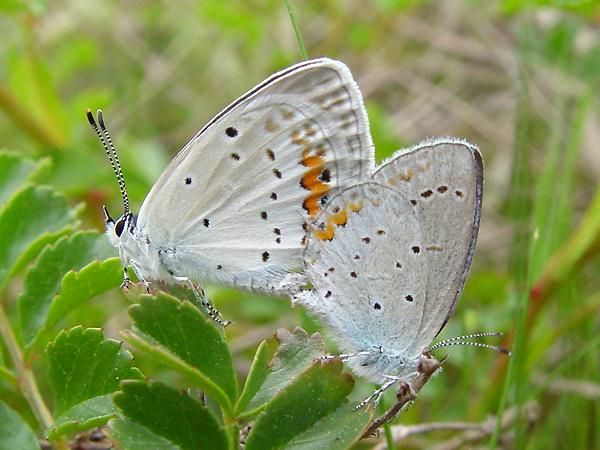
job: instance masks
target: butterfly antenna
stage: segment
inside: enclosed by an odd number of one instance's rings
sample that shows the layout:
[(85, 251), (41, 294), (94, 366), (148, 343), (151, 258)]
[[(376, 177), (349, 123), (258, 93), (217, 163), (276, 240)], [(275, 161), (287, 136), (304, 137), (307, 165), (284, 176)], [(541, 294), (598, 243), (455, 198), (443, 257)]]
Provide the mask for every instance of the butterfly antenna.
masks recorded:
[(504, 354), (511, 355), (511, 352), (507, 349), (503, 347), (491, 345), (483, 343), (468, 341), (455, 341), (451, 342), (445, 341), (437, 344), (429, 349), (432, 350), (443, 347), (462, 345), (472, 346), (476, 347), (489, 349)]
[(442, 341), (430, 346), (428, 350), (432, 351), (438, 348), (459, 345), (469, 345), (483, 348), (487, 348), (498, 352), (510, 355), (510, 351), (502, 347), (490, 345), (482, 343), (468, 341), (472, 339), (483, 337), (502, 337), (504, 333), (496, 332), (485, 332), (479, 333), (453, 337)]
[(101, 110), (97, 111), (99, 127), (92, 113), (89, 109), (85, 112), (92, 128), (99, 138), (105, 150), (117, 179), (123, 202), (124, 208), (124, 214), (129, 214), (129, 202), (125, 182), (117, 152), (103, 119), (103, 115)]
[(453, 337), (440, 342), (436, 344), (429, 349), (439, 348), (437, 347), (448, 342), (467, 340), (482, 337), (502, 337), (504, 333), (496, 332), (481, 332), (483, 333), (478, 333), (460, 336)]

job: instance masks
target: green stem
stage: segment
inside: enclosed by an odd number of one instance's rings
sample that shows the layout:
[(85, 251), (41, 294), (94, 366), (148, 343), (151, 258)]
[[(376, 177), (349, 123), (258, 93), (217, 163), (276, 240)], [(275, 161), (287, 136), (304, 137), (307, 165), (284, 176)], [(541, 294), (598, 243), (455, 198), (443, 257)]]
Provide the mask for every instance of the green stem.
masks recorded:
[(54, 420), (47, 407), (39, 391), (32, 372), (26, 365), (21, 351), (4, 310), (2, 301), (0, 304), (0, 333), (6, 345), (13, 364), (18, 385), (36, 418), (44, 430), (50, 429), (54, 424)]
[[(393, 450), (395, 449), (395, 445), (390, 424), (386, 422), (383, 426), (385, 439), (386, 441), (387, 449), (389, 450)], [(383, 397), (380, 402), (380, 411), (383, 415), (386, 412), (387, 408), (385, 404), (385, 400)]]
[(300, 32), (298, 25), (296, 21), (294, 13), (290, 4), (289, 0), (283, 0), (285, 4), (295, 35), (297, 43), (301, 56), (304, 60), (308, 60), (308, 56), (303, 39)]
[(14, 373), (9, 369), (3, 366), (0, 366), (0, 378), (8, 383), (16, 386), (17, 384), (17, 379)]
[(65, 143), (63, 138), (54, 131), (45, 126), (31, 114), (22, 107), (9, 89), (5, 86), (0, 86), (0, 109), (4, 110), (9, 117), (13, 120), (15, 124), (44, 147), (48, 149), (59, 149), (63, 147)]
[(238, 424), (237, 423), (233, 423), (226, 427), (226, 431), (229, 436), (230, 449), (235, 450), (239, 448), (239, 433), (240, 433)]

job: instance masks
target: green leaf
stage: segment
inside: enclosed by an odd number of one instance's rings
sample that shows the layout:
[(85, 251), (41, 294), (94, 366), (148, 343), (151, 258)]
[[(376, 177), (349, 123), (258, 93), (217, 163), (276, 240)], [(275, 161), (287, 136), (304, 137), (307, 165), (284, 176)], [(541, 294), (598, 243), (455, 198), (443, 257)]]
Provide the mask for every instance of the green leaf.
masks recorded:
[[(288, 448), (287, 444), (293, 446), (306, 446), (310, 441), (311, 449), (327, 449), (332, 440), (332, 434), (345, 437), (349, 442), (357, 439), (370, 418), (368, 414), (363, 417), (359, 411), (360, 420), (356, 420), (357, 424), (345, 433), (338, 429), (347, 418), (348, 409), (337, 410), (347, 403), (346, 397), (352, 390), (354, 382), (349, 374), (342, 373), (342, 363), (338, 360), (323, 362), (316, 362), (307, 370), (298, 376), (271, 401), (256, 421), (246, 441), (246, 450), (262, 450)], [(331, 427), (328, 431), (327, 426)]]
[[(77, 420), (81, 424), (108, 420), (108, 416), (115, 412), (111, 405), (103, 401), (100, 397), (118, 390), (120, 381), (127, 379), (141, 379), (140, 371), (132, 366), (132, 355), (127, 351), (122, 349), (120, 342), (110, 339), (104, 339), (101, 330), (92, 328), (86, 329), (79, 326), (67, 331), (63, 331), (47, 347), (50, 383), (54, 398), (54, 415), (59, 417), (58, 421), (62, 430), (68, 429), (67, 423), (75, 427)], [(96, 416), (90, 415), (91, 409), (84, 413), (82, 408), (73, 408), (91, 399), (96, 399), (87, 405), (96, 409)], [(83, 412), (79, 418), (74, 416), (79, 411)], [(57, 429), (52, 431), (55, 435), (61, 431)]]
[(77, 211), (68, 207), (66, 198), (47, 187), (29, 186), (17, 193), (0, 213), (0, 249), (0, 290), (2, 290), (9, 278), (40, 252), (43, 247), (67, 232), (75, 224)]
[(356, 411), (354, 405), (346, 404), (324, 417), (306, 431), (299, 434), (286, 444), (283, 448), (291, 450), (316, 450), (320, 449), (327, 450), (344, 450), (350, 447), (359, 440), (367, 429), (373, 418), (374, 412), (373, 407), (363, 408)]
[(54, 325), (71, 311), (81, 305), (92, 297), (119, 285), (122, 276), (119, 259), (87, 266), (94, 260), (110, 258), (115, 252), (104, 235), (97, 232), (81, 232), (61, 238), (53, 245), (46, 247), (34, 265), (27, 270), (23, 290), (18, 302), (18, 309), (23, 338), (26, 345), (30, 346), (45, 329)]
[[(209, 395), (214, 394), (215, 387), (225, 393), (229, 403), (228, 410), (235, 400), (237, 391), (237, 380), (231, 356), (226, 341), (211, 319), (207, 319), (188, 301), (181, 301), (165, 293), (160, 293), (157, 297), (141, 296), (139, 304), (130, 307), (129, 313), (134, 323), (134, 333), (127, 335), (132, 338), (136, 334), (138, 338), (130, 341), (133, 345), (141, 339), (146, 340), (149, 345), (155, 347), (154, 356), (164, 355), (161, 360), (177, 370), (189, 373), (190, 368), (203, 375), (208, 383), (198, 384)], [(173, 366), (173, 356), (186, 364), (188, 368), (182, 368), (180, 363)], [(214, 399), (220, 403), (219, 398)]]
[(281, 390), (291, 382), (296, 376), (312, 366), (316, 358), (325, 354), (325, 350), (322, 338), (318, 332), (310, 336), (301, 328), (295, 328), (293, 334), (284, 329), (279, 329), (276, 334), (276, 338), (279, 342), (279, 346), (271, 364), (271, 372), (266, 378), (263, 384), (249, 403), (243, 416), (253, 415)]
[[(210, 410), (191, 397), (183, 394), (158, 382), (126, 381), (121, 384), (121, 392), (116, 393), (113, 398), (114, 403), (118, 406), (125, 417), (146, 428), (150, 433), (163, 438), (174, 445), (178, 449), (209, 449), (213, 450), (227, 449), (228, 443), (226, 435), (215, 417)], [(122, 443), (126, 440), (134, 442), (134, 446), (125, 448), (139, 448), (128, 430), (117, 425), (119, 439)], [(140, 428), (131, 431), (138, 437)]]
[(66, 412), (56, 419), (55, 427), (50, 431), (48, 435), (50, 439), (55, 439), (60, 435), (79, 432), (101, 426), (105, 424), (112, 418), (116, 416), (111, 394), (101, 395), (81, 402), (70, 408)]
[(138, 350), (146, 353), (153, 359), (180, 373), (192, 383), (200, 388), (223, 408), (224, 413), (228, 416), (233, 416), (233, 411), (232, 402), (225, 392), (214, 382), (208, 378), (205, 374), (188, 364), (180, 358), (159, 344), (155, 343), (151, 337), (138, 332), (137, 334), (129, 331), (123, 331), (122, 334), (130, 345)]
[(0, 209), (8, 199), (28, 180), (39, 171), (39, 168), (45, 164), (41, 162), (37, 164), (32, 160), (26, 159), (15, 153), (4, 151), (0, 151)]
[(138, 424), (134, 421), (123, 418), (110, 420), (108, 434), (110, 438), (118, 443), (118, 448), (122, 450), (145, 450), (149, 449), (158, 450), (178, 450), (181, 448), (168, 441), (167, 439), (158, 436), (143, 426)]
[(113, 258), (103, 261), (95, 261), (89, 264), (79, 271), (70, 271), (64, 277), (61, 284), (60, 293), (51, 304), (47, 321), (47, 328), (57, 323), (67, 314), (75, 308), (80, 306), (90, 299), (115, 287), (120, 286), (123, 280), (123, 269), (119, 258)]
[(12, 450), (16, 449), (23, 450), (39, 450), (40, 446), (35, 435), (27, 423), (15, 412), (4, 403), (0, 401), (0, 450)]
[(268, 349), (265, 340), (259, 346), (256, 351), (252, 365), (247, 376), (243, 391), (236, 405), (236, 415), (242, 412), (246, 407), (250, 401), (258, 391), (265, 381), (270, 372), (270, 369), (268, 359)]

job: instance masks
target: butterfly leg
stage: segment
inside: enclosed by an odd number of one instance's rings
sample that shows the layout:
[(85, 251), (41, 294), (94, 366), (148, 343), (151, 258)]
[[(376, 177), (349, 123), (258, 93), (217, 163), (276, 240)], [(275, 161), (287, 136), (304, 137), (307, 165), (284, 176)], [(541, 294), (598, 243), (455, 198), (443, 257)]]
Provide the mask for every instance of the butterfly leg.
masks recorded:
[[(148, 294), (151, 293), (149, 284), (141, 274), (141, 270), (134, 260), (128, 258), (127, 262), (133, 269), (137, 277), (144, 286)], [(127, 267), (124, 267), (124, 281), (121, 287), (127, 288), (131, 282), (127, 271)]]
[(123, 281), (120, 286), (122, 290), (123, 289), (129, 289), (130, 283), (131, 285), (131, 280), (128, 274), (127, 266), (126, 268), (124, 265), (123, 270)]
[(360, 409), (366, 405), (371, 401), (375, 406), (379, 402), (384, 392), (395, 383), (401, 379), (395, 376), (383, 375), (388, 380), (383, 385), (372, 394), (360, 403), (355, 407), (356, 410)]
[(179, 282), (187, 284), (194, 294), (194, 296), (199, 304), (206, 310), (210, 318), (220, 325), (225, 327), (232, 322), (228, 320), (223, 320), (219, 311), (215, 308), (207, 297), (205, 292), (203, 288), (194, 284), (190, 279), (186, 277), (182, 277), (174, 276), (174, 279)]
[(362, 351), (360, 352), (352, 353), (336, 355), (326, 355), (317, 357), (316, 360), (323, 361), (331, 360), (337, 358), (341, 359), (342, 361), (346, 361), (351, 358), (353, 357), (370, 355), (373, 352), (369, 351)]

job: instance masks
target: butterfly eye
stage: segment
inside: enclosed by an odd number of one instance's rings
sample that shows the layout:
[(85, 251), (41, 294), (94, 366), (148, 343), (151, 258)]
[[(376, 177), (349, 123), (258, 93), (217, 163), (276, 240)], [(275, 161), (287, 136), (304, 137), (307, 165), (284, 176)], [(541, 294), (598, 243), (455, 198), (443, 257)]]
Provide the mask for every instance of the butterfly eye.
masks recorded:
[(117, 236), (120, 237), (124, 229), (126, 220), (124, 219), (126, 218), (120, 218), (115, 225), (114, 231)]

